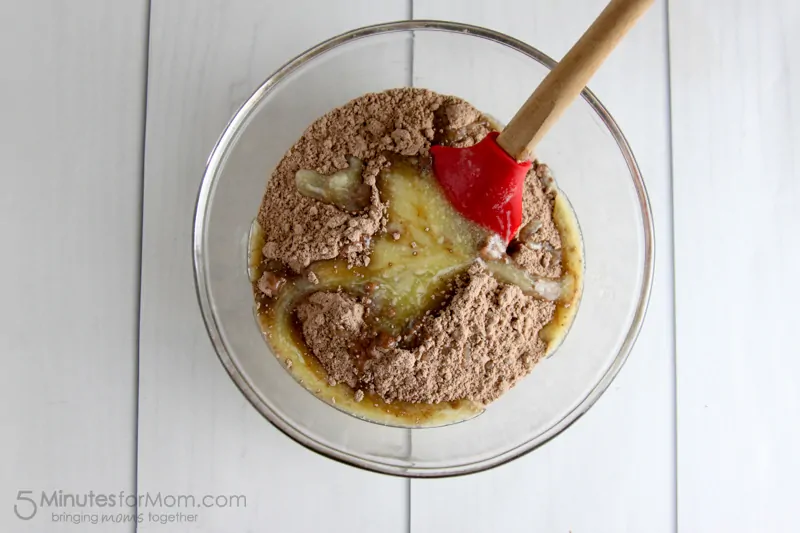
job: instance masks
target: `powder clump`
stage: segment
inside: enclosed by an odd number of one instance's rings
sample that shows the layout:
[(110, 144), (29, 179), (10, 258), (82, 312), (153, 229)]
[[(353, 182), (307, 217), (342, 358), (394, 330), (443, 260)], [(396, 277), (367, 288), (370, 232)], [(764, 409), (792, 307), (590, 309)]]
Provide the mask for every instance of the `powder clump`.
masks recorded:
[(364, 326), (364, 307), (353, 298), (345, 294), (332, 292), (318, 292), (309, 296), (307, 300), (299, 305), (296, 312), (302, 326), (302, 332), (308, 346), (326, 370), (330, 383), (344, 382), (355, 388), (358, 383), (356, 372), (356, 359), (352, 356), (353, 349), (358, 342)]
[(482, 404), (495, 400), (528, 373), (545, 352), (546, 344), (538, 336), (539, 330), (552, 319), (556, 305), (525, 295), (519, 287), (501, 284), (480, 265), (476, 263), (459, 283), (449, 305), (437, 315), (424, 318), (414, 349), (386, 349), (371, 367), (371, 382), (376, 392), (386, 400), (435, 403), (466, 398)]

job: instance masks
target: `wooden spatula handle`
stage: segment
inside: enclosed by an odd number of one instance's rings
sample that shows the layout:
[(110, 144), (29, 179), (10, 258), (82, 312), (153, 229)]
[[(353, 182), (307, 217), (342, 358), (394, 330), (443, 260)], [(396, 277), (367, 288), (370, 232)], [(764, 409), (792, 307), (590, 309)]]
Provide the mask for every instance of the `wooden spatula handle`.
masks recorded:
[(511, 156), (521, 162), (529, 157), (534, 147), (568, 106), (580, 93), (601, 64), (646, 10), (653, 4), (655, 0), (612, 0), (608, 5), (561, 61), (547, 76), (516, 114), (497, 139), (497, 143)]

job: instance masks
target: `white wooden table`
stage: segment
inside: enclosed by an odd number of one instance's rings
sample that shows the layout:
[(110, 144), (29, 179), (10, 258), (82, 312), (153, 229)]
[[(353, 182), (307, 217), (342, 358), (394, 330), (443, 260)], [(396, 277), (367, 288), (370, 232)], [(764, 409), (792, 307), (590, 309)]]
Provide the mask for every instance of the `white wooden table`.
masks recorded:
[(145, 515), (142, 523), (97, 524), (96, 531), (223, 532), (446, 532), (735, 533), (800, 530), (796, 483), (800, 476), (800, 351), (795, 340), (800, 263), (800, 4), (795, 0), (661, 0), (614, 54), (590, 85), (621, 125), (642, 167), (654, 209), (657, 245), (656, 279), (647, 320), (629, 362), (599, 403), (566, 433), (536, 452), (497, 470), (462, 478), (413, 482), (364, 472), (329, 461), (294, 444), (263, 420), (238, 392), (218, 362), (206, 336), (194, 297), (189, 242), (193, 204), (206, 156), (231, 114), (264, 78), (287, 59), (323, 39), (363, 24), (414, 17), (462, 21), (502, 30), (559, 58), (602, 8), (604, 0), (446, 0), (70, 0), (0, 1), (0, 144), (3, 191), (0, 195), (0, 352), (3, 357), (0, 411), (0, 532), (93, 531), (91, 523), (75, 524), (59, 513), (90, 513), (88, 509), (43, 507), (32, 517), (27, 491), (179, 495), (246, 495), (246, 507), (201, 508), (194, 522), (158, 524)]

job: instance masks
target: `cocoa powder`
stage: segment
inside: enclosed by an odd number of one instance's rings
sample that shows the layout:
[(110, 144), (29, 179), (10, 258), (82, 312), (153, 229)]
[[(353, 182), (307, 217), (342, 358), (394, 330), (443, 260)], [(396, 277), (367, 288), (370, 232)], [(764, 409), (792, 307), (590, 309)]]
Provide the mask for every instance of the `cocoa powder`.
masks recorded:
[[(431, 143), (458, 146), (472, 146), (491, 131), (490, 120), (465, 101), (426, 90), (406, 88), (365, 95), (315, 121), (282, 159), (271, 178), (257, 218), (265, 233), (264, 259), (280, 261), (299, 274), (312, 262), (339, 257), (354, 265), (367, 265), (372, 237), (386, 230), (386, 211), (375, 182), (379, 171), (389, 164), (387, 155), (426, 156)], [(401, 339), (384, 339), (365, 322), (365, 300), (340, 292), (317, 292), (298, 305), (296, 311), (307, 347), (327, 371), (330, 383), (342, 382), (358, 390), (375, 392), (387, 401), (401, 401), (431, 403), (463, 399), (484, 403), (494, 400), (531, 370), (547, 349), (538, 332), (553, 318), (556, 304), (525, 295), (520, 288), (499, 283), (479, 262), (456, 280), (450, 298), (440, 311), (420, 317), (414, 330)], [(561, 240), (553, 219), (554, 190), (548, 168), (537, 161), (526, 179), (523, 200), (523, 224), (529, 224), (525, 242), (517, 241), (509, 251), (511, 259), (532, 274), (556, 277), (561, 275), (560, 252)], [(328, 175), (348, 166), (347, 157), (354, 156), (364, 161), (363, 182), (371, 188), (371, 204), (361, 213), (350, 213), (300, 194), (294, 184), (294, 174), (302, 168)], [(316, 275), (305, 273), (312, 284), (317, 282)]]
[(354, 388), (358, 385), (356, 353), (354, 349), (359, 342), (364, 332), (364, 306), (348, 295), (336, 292), (318, 292), (309, 296), (306, 301), (300, 304), (297, 309), (297, 315), (302, 325), (302, 332), (308, 346), (326, 370), (330, 383), (344, 382)]
[[(312, 262), (339, 257), (346, 259), (351, 265), (364, 265), (368, 262), (370, 238), (385, 228), (385, 207), (381, 201), (376, 184), (376, 178), (381, 169), (388, 165), (387, 153), (410, 156), (426, 154), (432, 142), (468, 147), (483, 138), (490, 130), (487, 119), (466, 102), (451, 96), (445, 96), (423, 89), (402, 88), (379, 93), (367, 94), (331, 111), (310, 125), (301, 138), (286, 153), (271, 176), (258, 215), (258, 221), (265, 234), (264, 259), (280, 261), (299, 273)], [(326, 175), (348, 167), (347, 156), (353, 156), (364, 162), (363, 182), (371, 188), (370, 204), (363, 213), (350, 213), (300, 194), (295, 187), (295, 173), (301, 169), (312, 170)]]

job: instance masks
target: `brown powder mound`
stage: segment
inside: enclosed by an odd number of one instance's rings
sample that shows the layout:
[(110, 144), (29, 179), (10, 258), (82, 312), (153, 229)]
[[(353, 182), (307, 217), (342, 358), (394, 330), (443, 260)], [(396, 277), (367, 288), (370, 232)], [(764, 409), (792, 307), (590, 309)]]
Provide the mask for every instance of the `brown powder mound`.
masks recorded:
[[(357, 378), (365, 386), (378, 394), (388, 402), (397, 401), (435, 403), (466, 398), (484, 404), (495, 400), (528, 373), (545, 352), (547, 346), (538, 336), (539, 330), (554, 316), (555, 304), (524, 295), (519, 287), (500, 284), (477, 262), (455, 291), (450, 304), (438, 315), (425, 317), (413, 341), (415, 348), (409, 349), (392, 347), (372, 349), (370, 358)], [(337, 334), (338, 325), (351, 316), (357, 303), (352, 298), (335, 293), (326, 293), (324, 302), (338, 307), (324, 307), (314, 301), (300, 307), (304, 336), (312, 351), (335, 380), (350, 382), (357, 377), (343, 371), (353, 368), (353, 358), (342, 343), (354, 342), (352, 335), (359, 336), (351, 329)], [(322, 301), (322, 294), (318, 293), (310, 298)], [(359, 315), (358, 325), (364, 327)]]
[(302, 324), (303, 335), (308, 346), (326, 370), (330, 385), (343, 382), (353, 387), (357, 386), (356, 361), (351, 352), (361, 336), (364, 325), (364, 307), (353, 298), (345, 294), (328, 292), (316, 292), (297, 308), (297, 314)]
[[(402, 88), (360, 97), (330, 112), (313, 123), (279, 163), (270, 180), (258, 214), (258, 221), (265, 233), (264, 259), (282, 261), (299, 274), (311, 262), (339, 257), (346, 258), (351, 265), (368, 264), (370, 238), (385, 228), (385, 206), (381, 203), (376, 184), (376, 178), (380, 170), (388, 164), (385, 153), (394, 153), (408, 156), (426, 154), (432, 141), (455, 146), (467, 146), (479, 141), (490, 131), (487, 118), (466, 102), (451, 96), (444, 96), (424, 89)], [(359, 158), (366, 165), (361, 178), (372, 189), (370, 206), (362, 213), (350, 213), (300, 194), (295, 187), (295, 174), (299, 169), (313, 170), (326, 176), (348, 166), (347, 156)]]
[(539, 330), (554, 316), (555, 304), (524, 295), (519, 287), (501, 284), (478, 264), (469, 269), (467, 284), (457, 290), (449, 306), (438, 316), (425, 320), (420, 335), (420, 345), (412, 350), (390, 350), (371, 367), (374, 388), (384, 399), (435, 403), (465, 398), (484, 404), (495, 400), (528, 373), (545, 352), (547, 346), (538, 336)]
[(531, 221), (538, 221), (541, 225), (534, 235), (533, 241), (547, 244), (554, 248), (561, 248), (561, 238), (553, 219), (553, 212), (555, 197), (555, 190), (552, 185), (553, 179), (547, 165), (535, 161), (532, 171), (528, 174), (523, 191), (523, 227)]
[(559, 250), (550, 251), (541, 249), (534, 250), (526, 246), (522, 246), (510, 256), (517, 264), (532, 275), (553, 278), (559, 278), (562, 272), (561, 259), (561, 255)]
[(554, 278), (560, 277), (562, 272), (561, 259), (561, 238), (553, 219), (553, 214), (556, 191), (549, 167), (535, 160), (533, 168), (526, 180), (523, 192), (523, 223), (517, 236), (510, 249), (510, 254), (515, 263), (533, 275)]

